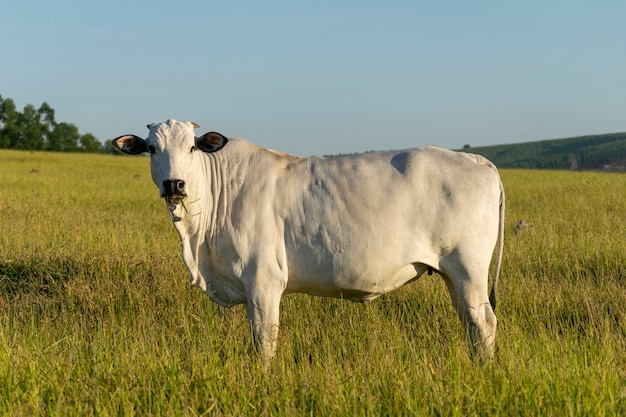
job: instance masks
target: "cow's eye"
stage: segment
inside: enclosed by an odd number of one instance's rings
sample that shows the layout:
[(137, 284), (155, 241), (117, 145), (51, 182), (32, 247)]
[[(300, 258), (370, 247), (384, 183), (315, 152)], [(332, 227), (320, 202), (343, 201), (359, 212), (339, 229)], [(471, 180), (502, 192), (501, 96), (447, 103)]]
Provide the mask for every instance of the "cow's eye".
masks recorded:
[(154, 154), (156, 151), (154, 147), (155, 146), (149, 145), (148, 148), (148, 150), (150, 154)]
[(197, 150), (197, 148), (194, 144), (194, 146), (192, 146), (190, 152), (192, 153)]

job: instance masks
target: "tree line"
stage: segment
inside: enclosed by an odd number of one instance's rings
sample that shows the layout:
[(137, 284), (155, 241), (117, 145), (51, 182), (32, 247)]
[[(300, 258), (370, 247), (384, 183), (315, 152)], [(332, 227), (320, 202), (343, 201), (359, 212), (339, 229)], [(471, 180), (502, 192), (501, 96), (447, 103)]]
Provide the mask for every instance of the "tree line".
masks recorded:
[(499, 145), (473, 148), (467, 145), (462, 150), (483, 155), (502, 168), (560, 169), (583, 170), (603, 170), (626, 171), (626, 133), (606, 134), (585, 136), (506, 145)]
[(0, 94), (0, 148), (26, 150), (40, 150), (64, 152), (81, 152), (98, 153), (106, 151), (105, 147), (92, 133), (80, 134), (77, 126), (71, 123), (61, 122), (56, 122), (54, 109), (45, 102), (38, 108), (30, 104), (26, 105), (22, 111), (18, 111), (14, 102), (11, 98), (3, 99)]

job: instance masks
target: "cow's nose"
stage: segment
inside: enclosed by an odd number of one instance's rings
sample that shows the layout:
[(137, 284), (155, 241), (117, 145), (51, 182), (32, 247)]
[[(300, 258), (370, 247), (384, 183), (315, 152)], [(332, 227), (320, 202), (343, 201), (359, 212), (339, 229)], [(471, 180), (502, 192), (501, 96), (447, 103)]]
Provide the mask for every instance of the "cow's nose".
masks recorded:
[(173, 179), (175, 180), (164, 180), (163, 183), (164, 190), (166, 195), (184, 195), (185, 181), (181, 180)]

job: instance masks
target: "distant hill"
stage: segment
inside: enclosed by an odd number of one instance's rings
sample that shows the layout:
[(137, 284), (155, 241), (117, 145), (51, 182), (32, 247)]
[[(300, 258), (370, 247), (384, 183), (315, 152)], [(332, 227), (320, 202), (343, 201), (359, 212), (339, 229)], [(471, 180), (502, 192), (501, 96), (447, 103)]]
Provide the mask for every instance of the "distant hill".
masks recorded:
[(482, 147), (473, 147), (466, 145), (462, 150), (485, 156), (501, 168), (561, 169), (584, 170), (605, 170), (626, 172), (626, 133), (615, 133), (611, 134), (605, 134), (513, 144)]

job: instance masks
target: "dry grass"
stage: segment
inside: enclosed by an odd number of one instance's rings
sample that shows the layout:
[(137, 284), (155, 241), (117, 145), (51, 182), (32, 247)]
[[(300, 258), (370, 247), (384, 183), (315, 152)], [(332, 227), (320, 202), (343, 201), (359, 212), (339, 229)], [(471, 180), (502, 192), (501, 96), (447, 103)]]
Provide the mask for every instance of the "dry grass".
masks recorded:
[[(507, 193), (507, 230), (504, 265), (500, 283), (498, 350), (496, 360), (482, 368), (470, 360), (464, 336), (441, 280), (434, 274), (366, 305), (302, 296), (284, 298), (278, 355), (270, 373), (264, 373), (253, 355), (243, 308), (224, 309), (215, 305), (200, 291), (190, 288), (179, 253), (179, 243), (167, 213), (150, 178), (147, 159), (92, 155), (70, 155), (1, 151), (0, 156), (0, 218), (3, 233), (0, 237), (0, 415), (541, 415), (622, 415), (626, 413), (626, 240), (626, 175), (564, 172), (506, 171), (502, 173)], [(533, 225), (514, 234), (515, 223), (520, 218)]]

